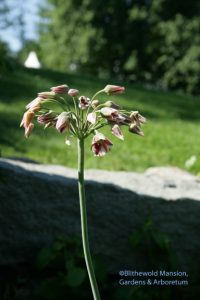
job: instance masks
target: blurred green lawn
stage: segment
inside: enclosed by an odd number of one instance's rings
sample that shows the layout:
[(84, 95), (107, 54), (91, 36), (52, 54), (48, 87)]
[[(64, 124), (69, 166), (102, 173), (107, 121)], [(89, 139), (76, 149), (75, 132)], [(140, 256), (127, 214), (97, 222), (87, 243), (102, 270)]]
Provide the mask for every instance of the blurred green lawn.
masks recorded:
[[(195, 97), (166, 92), (162, 92), (145, 89), (139, 86), (124, 84), (126, 88), (126, 93), (122, 95), (108, 98), (130, 109), (137, 110), (148, 119), (148, 123), (143, 127), (145, 135), (144, 138), (126, 132), (128, 128), (124, 128), (125, 138), (124, 142), (117, 139), (108, 132), (108, 129), (103, 131), (111, 138), (114, 143), (112, 150), (109, 154), (102, 158), (94, 157), (90, 149), (91, 136), (88, 138), (86, 148), (86, 168), (95, 168), (115, 170), (142, 171), (147, 168), (153, 166), (177, 166), (183, 168), (185, 167), (185, 161), (193, 155), (197, 155), (197, 161), (189, 170), (194, 173), (199, 173), (200, 167), (200, 97)], [(23, 130), (19, 126), (24, 110), (25, 105), (36, 97), (37, 92), (48, 90), (52, 86), (66, 83), (72, 88), (76, 88), (80, 90), (80, 94), (85, 95), (92, 96), (94, 92), (104, 87), (106, 83), (115, 84), (112, 80), (108, 82), (87, 77), (42, 70), (29, 70), (21, 69), (9, 74), (4, 74), (0, 81), (0, 146), (1, 156), (27, 157), (42, 163), (61, 164), (70, 167), (76, 167), (76, 143), (74, 139), (70, 148), (64, 144), (65, 136), (57, 133), (54, 129), (45, 130), (37, 124), (32, 134), (29, 139), (25, 139)], [(100, 99), (107, 100), (107, 96), (102, 95)]]

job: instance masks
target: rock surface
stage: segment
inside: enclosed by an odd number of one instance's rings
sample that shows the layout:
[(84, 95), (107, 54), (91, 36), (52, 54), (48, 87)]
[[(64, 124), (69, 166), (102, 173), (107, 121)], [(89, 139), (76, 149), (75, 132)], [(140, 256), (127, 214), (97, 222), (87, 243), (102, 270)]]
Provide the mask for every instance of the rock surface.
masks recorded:
[[(143, 174), (127, 172), (115, 172), (92, 170), (86, 170), (86, 186), (89, 230), (92, 252), (104, 254), (107, 265), (110, 270), (117, 272), (121, 269), (136, 269), (142, 265), (134, 255), (132, 250), (128, 247), (127, 242), (132, 233), (143, 225), (146, 220), (150, 217), (158, 231), (168, 236), (177, 254), (182, 270), (194, 268), (198, 265), (200, 244), (199, 236), (200, 188), (200, 179), (176, 168), (150, 168)], [(76, 170), (60, 166), (44, 165), (5, 159), (0, 159), (0, 264), (6, 264), (26, 261), (33, 258), (35, 252), (41, 247), (51, 242), (56, 237), (75, 233), (80, 235), (80, 225), (78, 195), (76, 178), (77, 174)]]

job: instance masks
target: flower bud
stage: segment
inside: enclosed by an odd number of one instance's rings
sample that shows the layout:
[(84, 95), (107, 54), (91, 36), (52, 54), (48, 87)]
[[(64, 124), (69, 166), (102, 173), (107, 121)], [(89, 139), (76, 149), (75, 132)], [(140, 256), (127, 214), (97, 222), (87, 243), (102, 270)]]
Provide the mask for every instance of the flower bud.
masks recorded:
[(144, 134), (140, 127), (136, 124), (131, 124), (129, 128), (129, 131), (135, 134), (137, 134), (141, 136), (144, 136)]
[(102, 90), (109, 95), (114, 95), (123, 93), (125, 89), (124, 87), (112, 85), (106, 85), (106, 87)]
[(56, 96), (55, 92), (51, 91), (53, 92), (44, 92), (38, 93), (38, 97), (42, 98), (43, 100), (46, 99), (55, 99), (56, 97), (54, 96)]
[(63, 112), (58, 116), (56, 124), (56, 129), (61, 133), (65, 131), (65, 130), (69, 130), (70, 126), (70, 118), (68, 113), (67, 112)]
[(62, 85), (54, 87), (51, 88), (51, 91), (57, 94), (67, 94), (67, 93), (69, 89), (69, 87), (65, 84), (63, 85)]
[(76, 89), (71, 89), (68, 91), (68, 95), (70, 95), (72, 97), (76, 97), (78, 95), (79, 91)]
[(92, 108), (96, 108), (99, 104), (99, 100), (96, 99), (92, 101)]
[(107, 103), (106, 101), (104, 105), (107, 107), (109, 107), (115, 109), (120, 109), (121, 107), (113, 102), (111, 101), (107, 101)]

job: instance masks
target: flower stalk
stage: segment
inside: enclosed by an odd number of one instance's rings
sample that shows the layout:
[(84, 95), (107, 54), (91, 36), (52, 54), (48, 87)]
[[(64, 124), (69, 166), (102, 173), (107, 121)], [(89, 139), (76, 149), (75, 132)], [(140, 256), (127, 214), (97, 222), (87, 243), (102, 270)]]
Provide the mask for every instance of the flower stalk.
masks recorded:
[(87, 220), (86, 201), (85, 195), (84, 178), (84, 138), (80, 138), (82, 139), (77, 139), (78, 155), (78, 178), (79, 198), (80, 206), (81, 224), (82, 240), (84, 255), (85, 260), (88, 273), (91, 286), (94, 300), (100, 300), (100, 296), (94, 271), (90, 251), (89, 245)]
[[(77, 89), (71, 89), (65, 84), (52, 87), (51, 91), (39, 93), (37, 97), (26, 106), (27, 111), (24, 114), (21, 123), (25, 130), (25, 138), (29, 137), (34, 127), (33, 119), (36, 117), (39, 124), (43, 125), (45, 129), (51, 127), (56, 129), (61, 134), (67, 135), (65, 141), (66, 145), (70, 145), (70, 138), (74, 136), (77, 140), (78, 156), (78, 182), (82, 237), (83, 251), (94, 300), (100, 300), (100, 296), (92, 262), (89, 245), (87, 219), (86, 203), (84, 181), (84, 144), (86, 137), (93, 136), (91, 144), (91, 149), (94, 155), (100, 157), (104, 156), (111, 150), (113, 143), (102, 133), (97, 130), (106, 126), (110, 128), (111, 133), (123, 142), (124, 138), (121, 127), (128, 127), (130, 132), (144, 137), (142, 126), (147, 120), (137, 111), (131, 111), (123, 110), (121, 106), (112, 101), (100, 102), (95, 96), (105, 93), (109, 96), (117, 95), (124, 92), (124, 87), (112, 85), (108, 85), (103, 89), (97, 92), (91, 99), (85, 96), (77, 97), (79, 92)], [(56, 105), (57, 111), (53, 111), (50, 106), (52, 104)]]

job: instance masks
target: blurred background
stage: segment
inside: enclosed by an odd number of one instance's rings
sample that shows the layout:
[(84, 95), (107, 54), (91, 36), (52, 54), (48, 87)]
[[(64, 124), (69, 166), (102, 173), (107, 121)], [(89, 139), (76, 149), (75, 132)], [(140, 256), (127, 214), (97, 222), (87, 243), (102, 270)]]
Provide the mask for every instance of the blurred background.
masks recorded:
[[(198, 138), (200, 131), (199, 95), (200, 87), (200, 5), (199, 1), (174, 0), (110, 0), (106, 2), (98, 0), (94, 1), (90, 0), (30, 0), (25, 2), (21, 0), (0, 0), (0, 90), (0, 112), (1, 116), (0, 127), (1, 131), (0, 146), (2, 156), (26, 156), (36, 161), (53, 163), (66, 164), (71, 167), (76, 167), (76, 157), (74, 151), (66, 150), (62, 137), (55, 135), (53, 131), (45, 132), (38, 127), (28, 142), (24, 140), (22, 131), (18, 128), (25, 104), (35, 98), (37, 92), (47, 90), (52, 86), (66, 83), (71, 87), (79, 89), (81, 93), (90, 96), (96, 91), (108, 83), (125, 85), (127, 93), (115, 100), (129, 109), (140, 110), (141, 114), (148, 118), (149, 124), (144, 128), (145, 134), (145, 139), (135, 136), (126, 135), (126, 143), (121, 144), (117, 142), (112, 154), (101, 161), (93, 158), (88, 147), (86, 167), (109, 169), (142, 171), (150, 166), (167, 165), (177, 166), (188, 169), (195, 174), (199, 174), (200, 162), (199, 154), (200, 142)], [(72, 142), (72, 150), (77, 147)]]

